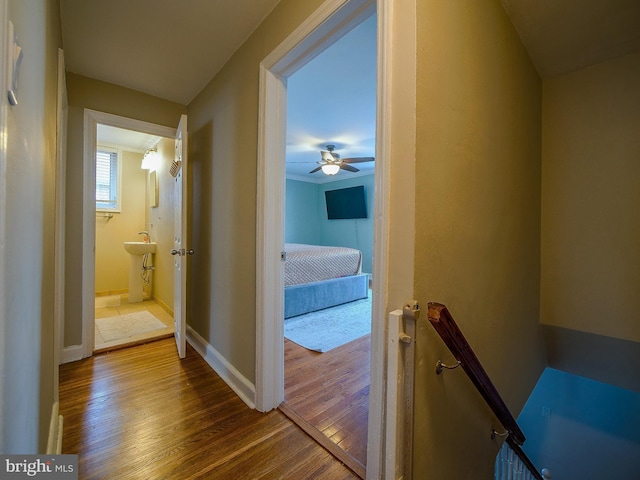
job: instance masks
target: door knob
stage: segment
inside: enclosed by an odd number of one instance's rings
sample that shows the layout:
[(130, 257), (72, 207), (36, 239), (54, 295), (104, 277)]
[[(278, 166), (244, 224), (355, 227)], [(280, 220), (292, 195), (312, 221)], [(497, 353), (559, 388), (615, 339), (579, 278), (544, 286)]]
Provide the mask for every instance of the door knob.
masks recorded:
[(181, 256), (188, 255), (194, 255), (194, 253), (195, 253), (193, 249), (189, 249), (187, 250), (183, 249), (179, 250), (173, 249), (170, 251), (171, 255), (177, 255)]

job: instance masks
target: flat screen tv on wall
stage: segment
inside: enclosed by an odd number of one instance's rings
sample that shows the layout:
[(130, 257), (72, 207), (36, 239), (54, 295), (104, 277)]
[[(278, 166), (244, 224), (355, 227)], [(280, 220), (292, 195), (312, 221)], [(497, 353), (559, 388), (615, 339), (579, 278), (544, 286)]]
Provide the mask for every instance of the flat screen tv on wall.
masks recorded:
[(366, 198), (365, 194), (364, 185), (359, 186), (325, 191), (326, 204), (328, 219), (344, 219), (367, 218)]

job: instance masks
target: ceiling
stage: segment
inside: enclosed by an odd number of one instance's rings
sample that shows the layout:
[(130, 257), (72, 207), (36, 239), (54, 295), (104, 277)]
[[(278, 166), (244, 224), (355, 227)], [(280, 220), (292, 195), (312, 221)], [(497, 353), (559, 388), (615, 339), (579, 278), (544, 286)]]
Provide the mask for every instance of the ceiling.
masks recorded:
[(97, 124), (97, 143), (106, 146), (116, 146), (125, 147), (128, 151), (142, 153), (156, 145), (163, 137), (147, 134), (106, 125)]
[(640, 1), (636, 0), (502, 0), (503, 6), (509, 15), (542, 79), (548, 79), (614, 58), (632, 53), (640, 53)]
[[(195, 97), (276, 5), (278, 0), (95, 0), (60, 0), (65, 62), (69, 71), (119, 85), (186, 105)], [(319, 150), (332, 142), (342, 157), (373, 156), (375, 140), (375, 16), (365, 22), (306, 65), (288, 80), (287, 148), (287, 172), (297, 178), (318, 181), (330, 179), (320, 173), (306, 176), (320, 157)], [(546, 79), (626, 54), (640, 52), (640, 0), (501, 0), (542, 78)], [(371, 172), (374, 163), (356, 165), (364, 172)], [(341, 171), (338, 176), (356, 175)]]
[(342, 158), (375, 157), (376, 87), (376, 15), (365, 21), (302, 67), (287, 82), (287, 116), (286, 147), (287, 177), (320, 183), (374, 172), (374, 161), (352, 165), (361, 171), (356, 174), (342, 170), (334, 177), (329, 177), (321, 172), (309, 173), (321, 158), (320, 150), (325, 150), (328, 144), (335, 145), (335, 150)]
[(277, 4), (278, 0), (60, 0), (60, 10), (66, 67), (68, 71), (129, 88), (186, 105), (199, 93)]

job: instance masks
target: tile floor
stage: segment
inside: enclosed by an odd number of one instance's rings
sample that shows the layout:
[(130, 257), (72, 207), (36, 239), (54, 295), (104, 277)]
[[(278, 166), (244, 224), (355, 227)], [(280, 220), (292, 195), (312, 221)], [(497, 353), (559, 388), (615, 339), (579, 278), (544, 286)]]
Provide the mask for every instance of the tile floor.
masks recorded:
[[(168, 313), (158, 304), (153, 300), (147, 300), (137, 303), (128, 303), (128, 295), (122, 294), (118, 303), (118, 296), (102, 297), (96, 297), (96, 301), (95, 318), (104, 318), (147, 310), (167, 326), (165, 330), (159, 330), (122, 339), (114, 340), (106, 342), (96, 329), (95, 340), (94, 353), (141, 343), (151, 339), (162, 338), (173, 335), (174, 327), (173, 317)], [(112, 306), (115, 303), (120, 305)]]

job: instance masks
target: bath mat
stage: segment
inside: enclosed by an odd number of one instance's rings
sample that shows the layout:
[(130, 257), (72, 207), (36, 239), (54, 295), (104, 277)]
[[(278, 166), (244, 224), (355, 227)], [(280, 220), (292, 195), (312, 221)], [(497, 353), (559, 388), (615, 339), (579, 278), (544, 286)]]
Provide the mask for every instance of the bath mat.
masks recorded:
[(321, 352), (325, 352), (368, 334), (371, 329), (371, 291), (369, 291), (369, 297), (364, 299), (302, 315), (285, 319), (284, 324), (284, 337), (310, 350)]
[(157, 330), (163, 330), (168, 327), (148, 311), (142, 311), (123, 315), (96, 319), (96, 328), (106, 342), (131, 337), (139, 334), (146, 333)]
[(95, 308), (100, 308), (115, 307), (120, 306), (121, 299), (120, 295), (111, 295), (109, 296), (101, 296), (95, 298)]

